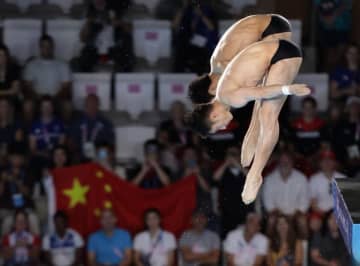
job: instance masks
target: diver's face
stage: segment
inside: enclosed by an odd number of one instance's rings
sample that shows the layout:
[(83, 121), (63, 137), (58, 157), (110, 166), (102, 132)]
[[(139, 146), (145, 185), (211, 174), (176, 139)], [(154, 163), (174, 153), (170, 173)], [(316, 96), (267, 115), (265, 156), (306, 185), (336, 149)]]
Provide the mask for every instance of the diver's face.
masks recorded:
[(230, 123), (233, 118), (233, 117), (228, 108), (222, 104), (218, 102), (213, 102), (213, 107), (210, 113), (210, 117), (209, 117), (211, 124), (211, 128), (210, 133), (216, 133), (217, 131), (225, 129), (229, 123)]

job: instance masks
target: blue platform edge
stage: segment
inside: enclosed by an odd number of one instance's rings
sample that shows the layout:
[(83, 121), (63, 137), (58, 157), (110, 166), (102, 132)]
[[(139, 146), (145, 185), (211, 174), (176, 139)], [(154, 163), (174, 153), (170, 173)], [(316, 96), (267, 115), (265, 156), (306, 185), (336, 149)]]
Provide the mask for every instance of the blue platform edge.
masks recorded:
[(336, 179), (332, 183), (332, 192), (334, 200), (335, 212), (338, 225), (347, 248), (352, 257), (354, 266), (360, 265), (360, 224), (354, 224), (341, 192), (337, 184)]

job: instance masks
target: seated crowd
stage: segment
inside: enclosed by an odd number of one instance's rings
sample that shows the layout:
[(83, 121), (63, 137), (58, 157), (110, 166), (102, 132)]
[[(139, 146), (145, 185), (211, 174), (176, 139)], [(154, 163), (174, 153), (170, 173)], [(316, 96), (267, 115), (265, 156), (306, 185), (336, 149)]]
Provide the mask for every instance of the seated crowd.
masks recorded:
[[(333, 213), (334, 204), (331, 194), (332, 179), (360, 177), (360, 79), (358, 47), (352, 43), (343, 51), (340, 62), (329, 71), (330, 79), (330, 105), (326, 114), (318, 111), (316, 98), (307, 97), (302, 100), (301, 112), (295, 115), (286, 106), (281, 116), (280, 141), (264, 173), (264, 184), (256, 204), (246, 205), (242, 203), (240, 195), (245, 182), (246, 170), (240, 164), (241, 141), (247, 126), (251, 106), (234, 112), (234, 120), (227, 129), (205, 140), (189, 131), (184, 121), (186, 109), (183, 102), (174, 102), (168, 115), (156, 128), (156, 137), (144, 142), (144, 161), (123, 166), (120, 171), (115, 158), (115, 126), (110, 118), (100, 111), (101, 102), (95, 94), (86, 95), (83, 110), (75, 110), (72, 101), (72, 71), (92, 72), (101, 64), (112, 62), (116, 72), (132, 71), (135, 63), (129, 24), (123, 17), (126, 5), (117, 5), (120, 1), (106, 1), (113, 4), (105, 8), (95, 5), (90, 8), (80, 34), (83, 46), (79, 55), (68, 63), (54, 57), (55, 41), (47, 34), (39, 39), (39, 55), (20, 67), (13, 60), (8, 47), (0, 44), (0, 232), (2, 241), (0, 247), (0, 265), (13, 266), (54, 265), (58, 266), (79, 265), (108, 265), (166, 266), (175, 265), (194, 266), (198, 265), (275, 266), (309, 265), (348, 266), (350, 262)], [(193, 213), (191, 227), (178, 238), (162, 228), (162, 214), (156, 209), (148, 209), (144, 214), (144, 231), (132, 236), (125, 228), (117, 228), (118, 219), (111, 209), (102, 210), (99, 221), (100, 229), (85, 238), (69, 227), (69, 218), (66, 212), (59, 209), (53, 217), (54, 231), (49, 226), (46, 183), (54, 169), (94, 161), (113, 172), (121, 172), (121, 176), (134, 185), (144, 189), (159, 189), (170, 185), (191, 174), (197, 176), (196, 209)], [(202, 73), (208, 71), (209, 57), (219, 37), (215, 12), (209, 5), (192, 6), (189, 1), (182, 1), (182, 6), (173, 17), (174, 53), (173, 71)], [(195, 35), (203, 36), (202, 45), (194, 40)]]

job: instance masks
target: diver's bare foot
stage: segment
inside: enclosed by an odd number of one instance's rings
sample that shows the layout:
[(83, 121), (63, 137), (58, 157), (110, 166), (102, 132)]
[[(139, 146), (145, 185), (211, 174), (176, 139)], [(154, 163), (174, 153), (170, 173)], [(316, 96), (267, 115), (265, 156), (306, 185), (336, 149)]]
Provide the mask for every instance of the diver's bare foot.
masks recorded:
[(262, 184), (263, 180), (264, 179), (260, 176), (256, 177), (257, 176), (251, 176), (249, 173), (246, 178), (246, 180), (244, 188), (242, 194), (242, 201), (247, 205), (253, 202), (256, 198), (259, 190)]

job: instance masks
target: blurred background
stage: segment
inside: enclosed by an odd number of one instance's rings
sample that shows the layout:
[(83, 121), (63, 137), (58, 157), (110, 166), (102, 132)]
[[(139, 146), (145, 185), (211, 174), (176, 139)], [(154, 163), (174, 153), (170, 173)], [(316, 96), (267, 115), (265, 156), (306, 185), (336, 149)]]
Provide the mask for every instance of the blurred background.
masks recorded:
[[(351, 262), (335, 221), (330, 182), (335, 178), (360, 178), (360, 75), (359, 34), (360, 2), (353, 0), (197, 0), (0, 0), (0, 235), (0, 265), (16, 266), (35, 265), (131, 265), (146, 266), (255, 265), (286, 266), (301, 265), (350, 266)], [(278, 13), (289, 19), (293, 29), (294, 41), (302, 47), (304, 60), (297, 82), (308, 84), (312, 90), (311, 96), (304, 98), (289, 98), (282, 112), (280, 140), (263, 174), (264, 184), (255, 203), (247, 206), (242, 203), (241, 196), (247, 170), (240, 166), (241, 143), (250, 121), (252, 105), (233, 111), (234, 119), (228, 128), (202, 140), (185, 126), (184, 116), (191, 106), (187, 94), (187, 86), (195, 77), (209, 71), (209, 59), (220, 37), (231, 24), (248, 15)], [(190, 41), (196, 33), (207, 39), (205, 45), (198, 46)]]

